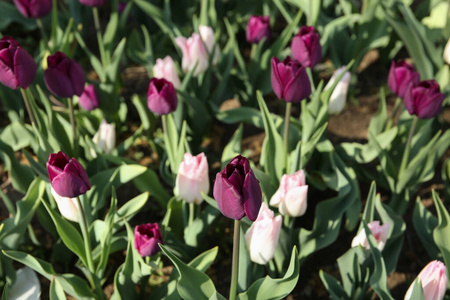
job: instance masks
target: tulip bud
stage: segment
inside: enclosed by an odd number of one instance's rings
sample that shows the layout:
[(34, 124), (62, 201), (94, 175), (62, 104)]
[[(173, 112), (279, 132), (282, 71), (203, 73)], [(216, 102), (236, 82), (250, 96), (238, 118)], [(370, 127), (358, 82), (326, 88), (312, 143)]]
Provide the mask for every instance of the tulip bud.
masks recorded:
[(419, 83), (420, 77), (419, 73), (415, 70), (413, 66), (409, 64), (404, 61), (400, 61), (396, 63), (392, 61), (388, 77), (388, 85), (391, 91), (400, 98), (404, 98), (410, 84), (415, 85)]
[(179, 89), (181, 85), (179, 77), (177, 73), (173, 59), (169, 56), (167, 56), (163, 59), (157, 58), (156, 63), (153, 67), (153, 76), (156, 78), (163, 78), (172, 83), (176, 89)]
[(222, 214), (229, 218), (240, 220), (246, 215), (252, 222), (256, 219), (261, 205), (262, 197), (261, 188), (259, 183), (250, 167), (248, 159), (240, 155), (238, 155), (230, 161), (222, 171), (217, 173), (214, 183), (213, 192), (214, 197)]
[[(116, 136), (115, 129), (113, 124), (109, 124), (104, 120), (103, 119), (98, 130), (94, 136), (93, 141), (103, 152), (107, 154), (111, 153), (114, 148), (115, 148)], [(95, 151), (90, 152), (92, 153), (95, 158), (97, 156), (96, 155)]]
[(52, 8), (52, 0), (14, 0), (14, 3), (21, 14), (27, 18), (31, 18), (36, 19), (45, 17), (45, 16), (51, 12)]
[(320, 62), (322, 58), (322, 51), (320, 43), (320, 36), (315, 31), (314, 27), (310, 26), (302, 26), (298, 34), (292, 39), (291, 47), (291, 51), (293, 58), (299, 61), (304, 67), (308, 67), (313, 68), (316, 64)]
[[(347, 94), (350, 82), (351, 76), (348, 70), (342, 77), (340, 81), (336, 85), (330, 97), (328, 109), (328, 114), (338, 114), (344, 109), (346, 102)], [(347, 67), (343, 66), (335, 71), (327, 84), (323, 90), (327, 90), (331, 88), (334, 84), (336, 80), (345, 69)]]
[(270, 17), (266, 16), (255, 16), (251, 15), (248, 22), (246, 32), (246, 38), (249, 43), (253, 43), (256, 44), (260, 42), (263, 38), (269, 39), (271, 35), (270, 26)]
[(306, 212), (307, 206), (307, 199), (308, 185), (306, 185), (304, 170), (300, 170), (291, 175), (286, 174), (282, 176), (279, 188), (272, 197), (270, 201), (270, 205), (278, 208), (281, 214), (293, 217), (297, 217), (301, 216)]
[(63, 53), (59, 51), (53, 55), (47, 57), (48, 68), (44, 72), (44, 80), (47, 87), (53, 94), (59, 97), (71, 97), (75, 95), (79, 96), (83, 93), (85, 81), (85, 75), (81, 66), (77, 63), (69, 58)]
[(426, 265), (419, 274), (416, 279), (411, 285), (407, 291), (405, 295), (405, 300), (412, 300), (412, 293), (414, 284), (418, 280), (422, 286), (424, 297), (425, 300), (442, 300), (445, 295), (447, 287), (447, 277), (445, 264), (439, 261), (435, 260)]
[(147, 103), (149, 110), (159, 115), (163, 115), (168, 114), (176, 110), (178, 100), (176, 92), (172, 83), (163, 78), (159, 79), (155, 78), (152, 78), (149, 84), (147, 96)]
[(90, 111), (100, 106), (100, 98), (98, 93), (93, 84), (88, 84), (90, 85), (85, 86), (83, 92), (79, 98), (79, 104), (84, 110), (89, 111)]
[(91, 187), (86, 171), (80, 163), (74, 158), (69, 159), (66, 154), (60, 151), (60, 152), (51, 154), (47, 163), (47, 168), (51, 185), (59, 196), (72, 198), (76, 197), (87, 192)]
[(292, 102), (296, 103), (308, 97), (311, 93), (311, 87), (309, 79), (305, 69), (297, 60), (292, 59), (288, 56), (282, 63), (275, 57), (272, 58), (271, 79), (272, 89), (279, 99), (283, 99), (287, 102)]
[(25, 89), (32, 83), (35, 77), (37, 69), (37, 65), (31, 55), (22, 48), (15, 40), (10, 37), (5, 36), (0, 39), (0, 82), (4, 85), (14, 90), (18, 87)]
[(106, 0), (79, 0), (80, 3), (87, 6), (96, 7), (102, 6), (108, 1)]
[(53, 196), (60, 212), (62, 216), (63, 216), (67, 219), (74, 222), (78, 222), (79, 220), (79, 214), (80, 210), (78, 204), (78, 202), (76, 198), (63, 197), (57, 194), (53, 187), (51, 189), (51, 193)]
[[(376, 241), (377, 245), (377, 248), (381, 251), (384, 249), (389, 232), (390, 226), (391, 224), (387, 223), (381, 226), (379, 221), (373, 221), (367, 225)], [(364, 228), (362, 228), (358, 234), (354, 238), (351, 243), (351, 247), (357, 247), (359, 244), (367, 249), (371, 249), (370, 248)]]
[(12, 286), (10, 287), (9, 291), (8, 300), (22, 300), (27, 299), (29, 300), (40, 299), (41, 289), (40, 282), (34, 270), (28, 267), (24, 267), (17, 270), (16, 273), (16, 280)]
[(268, 208), (266, 203), (262, 203), (257, 219), (255, 221), (248, 230), (245, 235), (245, 239), (248, 250), (249, 250), (250, 258), (253, 262), (264, 265), (273, 258), (278, 243), (282, 222), (282, 217), (279, 215), (274, 218), (274, 212)]
[(209, 192), (209, 185), (208, 164), (205, 154), (201, 153), (196, 156), (193, 156), (189, 153), (185, 153), (183, 162), (180, 164), (176, 180), (176, 186), (175, 184), (174, 194), (189, 203), (194, 203), (199, 204), (203, 201), (202, 192), (206, 194)]
[(417, 117), (423, 119), (430, 118), (434, 117), (440, 113), (445, 95), (440, 92), (439, 84), (434, 80), (430, 80), (426, 81), (421, 81), (418, 85), (414, 86), (411, 85), (407, 91), (404, 98), (404, 103), (406, 108), (411, 115), (417, 115)]
[(447, 42), (443, 52), (443, 58), (446, 63), (450, 65), (450, 37), (449, 40)]
[(159, 247), (158, 243), (163, 244), (161, 232), (157, 223), (147, 223), (149, 224), (144, 224), (136, 226), (134, 231), (135, 237), (134, 244), (139, 253), (142, 257), (151, 256), (155, 254), (160, 251), (160, 247)]

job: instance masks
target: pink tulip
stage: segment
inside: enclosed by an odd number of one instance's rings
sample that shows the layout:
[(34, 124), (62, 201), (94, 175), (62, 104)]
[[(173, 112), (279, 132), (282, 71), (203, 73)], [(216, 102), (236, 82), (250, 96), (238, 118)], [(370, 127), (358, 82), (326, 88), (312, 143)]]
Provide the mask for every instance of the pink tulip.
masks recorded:
[(316, 64), (320, 62), (322, 58), (322, 51), (320, 43), (320, 36), (315, 32), (315, 28), (311, 26), (302, 26), (298, 34), (292, 39), (291, 47), (291, 51), (293, 58), (299, 61), (303, 66), (313, 68)]
[(419, 274), (416, 279), (411, 285), (405, 295), (405, 300), (413, 300), (411, 297), (414, 284), (417, 280), (421, 283), (425, 300), (441, 300), (444, 298), (447, 287), (447, 279), (446, 268), (444, 264), (440, 261), (434, 260), (426, 265)]
[(172, 83), (176, 89), (179, 89), (181, 85), (179, 77), (176, 70), (174, 61), (173, 61), (172, 57), (168, 56), (167, 56), (163, 59), (157, 58), (156, 63), (153, 67), (153, 76), (156, 78), (163, 78)]
[(158, 244), (163, 244), (162, 235), (158, 223), (147, 223), (149, 224), (144, 224), (136, 226), (134, 231), (135, 235), (135, 239), (134, 243), (135, 247), (139, 253), (142, 257), (151, 256), (155, 254), (161, 250)]
[(245, 239), (248, 250), (249, 250), (250, 258), (253, 262), (264, 265), (273, 258), (278, 243), (282, 222), (282, 217), (279, 215), (274, 218), (274, 212), (268, 208), (266, 203), (262, 203), (259, 213), (257, 218), (245, 234)]
[(78, 222), (79, 220), (79, 208), (78, 203), (76, 198), (64, 197), (63, 197), (56, 193), (52, 186), (51, 191), (51, 193), (53, 196), (60, 212), (62, 216), (69, 220), (74, 222)]
[(255, 16), (251, 15), (248, 22), (246, 32), (246, 38), (249, 43), (253, 43), (256, 44), (260, 42), (263, 38), (269, 39), (271, 35), (270, 26), (270, 17), (266, 16)]
[(176, 92), (172, 83), (163, 78), (160, 79), (156, 78), (152, 78), (149, 83), (148, 91), (147, 96), (147, 103), (149, 110), (159, 115), (165, 115), (175, 111), (178, 103), (178, 100)]
[(391, 91), (400, 98), (404, 97), (411, 83), (413, 86), (418, 84), (420, 80), (420, 76), (418, 72), (414, 68), (413, 66), (409, 64), (404, 61), (400, 61), (396, 63), (392, 61), (388, 77), (388, 85)]
[[(373, 221), (367, 225), (376, 241), (377, 245), (377, 248), (381, 251), (384, 249), (389, 232), (390, 226), (391, 224), (387, 223), (381, 226), (379, 221)], [(370, 248), (364, 228), (353, 238), (351, 246), (356, 248), (359, 244), (367, 249), (371, 249)]]
[(88, 84), (90, 85), (85, 86), (83, 92), (79, 98), (79, 105), (84, 109), (87, 111), (90, 111), (100, 106), (100, 97), (94, 85), (92, 84)]
[(278, 208), (280, 213), (288, 216), (295, 217), (302, 216), (306, 212), (307, 206), (307, 198), (308, 186), (305, 181), (305, 175), (303, 170), (301, 170), (291, 175), (284, 174), (281, 179), (279, 188), (276, 192), (272, 197), (270, 201), (270, 205)]
[(205, 154), (201, 153), (196, 156), (193, 156), (189, 153), (185, 153), (183, 162), (180, 165), (176, 179), (176, 183), (174, 191), (174, 194), (189, 203), (194, 203), (199, 204), (203, 201), (202, 192), (208, 195), (209, 189), (209, 185), (208, 164)]

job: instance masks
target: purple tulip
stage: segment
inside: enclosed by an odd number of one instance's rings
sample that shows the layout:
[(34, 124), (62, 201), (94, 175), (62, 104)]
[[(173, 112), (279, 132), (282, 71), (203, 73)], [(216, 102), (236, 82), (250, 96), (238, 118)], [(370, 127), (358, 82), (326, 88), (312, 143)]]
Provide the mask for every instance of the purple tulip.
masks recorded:
[(438, 113), (439, 114), (442, 108), (442, 104), (445, 97), (444, 93), (440, 93), (440, 88), (438, 83), (434, 80), (430, 80), (426, 81), (423, 81), (418, 84), (414, 86), (411, 84), (405, 95), (404, 99), (404, 103), (406, 108), (411, 115), (417, 115), (417, 117), (423, 119), (435, 117)]
[(100, 106), (100, 97), (93, 84), (89, 85), (85, 86), (84, 90), (82, 94), (79, 98), (79, 104), (84, 110), (89, 111), (90, 111)]
[(161, 232), (157, 223), (147, 223), (149, 224), (144, 224), (136, 226), (134, 231), (135, 235), (135, 242), (134, 244), (139, 253), (142, 257), (151, 256), (155, 254), (160, 251), (160, 247), (159, 247), (158, 243), (163, 244)]
[(36, 19), (45, 17), (45, 16), (51, 12), (52, 8), (52, 0), (14, 0), (14, 3), (21, 14), (27, 18), (31, 18)]
[(77, 63), (69, 58), (63, 53), (58, 51), (57, 53), (48, 57), (47, 60), (48, 67), (44, 73), (44, 80), (47, 87), (53, 94), (59, 97), (71, 97), (75, 95), (79, 96), (83, 93), (85, 81), (85, 75), (81, 66)]
[(262, 194), (260, 185), (253, 172), (250, 167), (248, 159), (240, 155), (238, 155), (230, 161), (222, 171), (217, 173), (214, 183), (213, 194), (215, 199), (222, 214), (229, 218), (241, 220), (246, 214), (251, 221), (255, 221), (258, 215), (262, 201)]
[(66, 154), (60, 151), (60, 152), (51, 154), (47, 163), (47, 168), (51, 185), (58, 195), (71, 198), (76, 197), (87, 192), (91, 187), (86, 171), (80, 163), (74, 158), (69, 159)]
[(102, 6), (108, 1), (106, 0), (79, 0), (80, 3), (87, 6), (96, 7)]
[(270, 17), (266, 16), (255, 16), (251, 15), (247, 25), (246, 34), (246, 38), (249, 43), (253, 43), (258, 44), (265, 36), (268, 40), (269, 39), (271, 35), (270, 26)]
[(420, 77), (419, 73), (415, 70), (413, 66), (409, 64), (404, 61), (400, 61), (396, 63), (392, 61), (388, 77), (388, 85), (391, 91), (399, 97), (404, 98), (407, 91), (410, 85), (416, 85), (420, 82)]
[(172, 83), (163, 78), (152, 78), (149, 84), (147, 96), (147, 103), (149, 110), (159, 115), (163, 115), (168, 114), (172, 112), (176, 109), (178, 100), (177, 99), (177, 95), (175, 91), (174, 87)]
[(303, 66), (313, 68), (317, 63), (321, 61), (322, 57), (322, 51), (320, 43), (320, 37), (318, 33), (316, 33), (314, 27), (310, 26), (303, 26), (300, 30), (298, 34), (292, 39), (291, 47), (291, 51), (293, 58), (299, 61)]
[(37, 65), (31, 55), (27, 52), (12, 38), (5, 36), (0, 39), (0, 82), (4, 85), (12, 89), (17, 89), (18, 86), (25, 89), (32, 83), (35, 77), (37, 69)]
[(311, 93), (311, 87), (309, 79), (305, 69), (296, 59), (292, 59), (288, 56), (282, 63), (275, 57), (272, 58), (271, 81), (274, 92), (279, 99), (283, 99), (288, 102), (299, 102), (303, 99), (307, 98)]

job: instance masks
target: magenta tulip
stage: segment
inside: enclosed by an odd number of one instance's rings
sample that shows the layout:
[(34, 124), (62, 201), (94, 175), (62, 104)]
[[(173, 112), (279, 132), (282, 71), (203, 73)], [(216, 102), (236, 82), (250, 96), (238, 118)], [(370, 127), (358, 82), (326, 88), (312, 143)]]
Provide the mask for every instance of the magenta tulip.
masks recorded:
[(144, 224), (136, 226), (134, 231), (135, 237), (134, 245), (137, 250), (142, 257), (151, 256), (155, 254), (161, 250), (158, 244), (163, 244), (161, 232), (157, 223), (147, 223), (149, 224)]
[(292, 59), (288, 56), (282, 63), (275, 57), (272, 58), (271, 77), (272, 89), (279, 99), (283, 99), (288, 102), (299, 102), (308, 97), (311, 93), (311, 85), (305, 69), (296, 59)]
[(27, 18), (31, 18), (35, 19), (42, 18), (49, 14), (51, 12), (52, 8), (52, 0), (14, 0), (14, 3), (21, 14)]
[(147, 103), (149, 110), (159, 115), (166, 115), (176, 110), (178, 100), (176, 92), (172, 83), (163, 78), (152, 78), (149, 84), (147, 96)]
[(420, 82), (420, 77), (419, 73), (415, 70), (413, 66), (409, 64), (404, 61), (400, 61), (396, 63), (392, 61), (388, 77), (388, 85), (391, 91), (400, 98), (404, 98), (407, 91), (410, 85), (416, 85)]
[(33, 81), (35, 77), (37, 69), (37, 65), (31, 55), (27, 52), (12, 38), (5, 36), (0, 39), (0, 82), (4, 85), (12, 89), (16, 89), (19, 87), (26, 89)]
[(102, 6), (108, 1), (106, 0), (79, 0), (80, 3), (87, 6), (96, 7)]
[(84, 110), (89, 111), (90, 111), (100, 106), (100, 98), (98, 93), (93, 84), (89, 85), (85, 86), (84, 90), (82, 94), (79, 98), (79, 104)]
[(411, 85), (407, 91), (404, 98), (404, 103), (406, 108), (411, 115), (417, 115), (417, 117), (423, 119), (430, 118), (434, 117), (440, 113), (445, 95), (440, 92), (439, 84), (434, 80), (430, 80), (426, 81), (421, 81), (418, 85), (414, 86)]
[(320, 43), (320, 37), (318, 33), (316, 33), (314, 27), (310, 26), (302, 26), (298, 34), (292, 39), (291, 47), (291, 51), (293, 58), (299, 61), (303, 66), (313, 68), (316, 64), (320, 62), (322, 58), (322, 49)]
[(47, 163), (47, 168), (50, 181), (51, 184), (56, 193), (62, 197), (66, 197), (73, 198), (86, 193), (91, 187), (87, 173), (81, 164), (74, 158), (68, 158), (66, 154), (60, 151), (60, 152), (51, 154)]
[(255, 16), (251, 15), (248, 22), (246, 32), (246, 38), (249, 43), (253, 43), (258, 44), (265, 36), (268, 40), (269, 39), (271, 35), (270, 26), (270, 17), (266, 16)]
[(419, 274), (416, 279), (411, 285), (405, 295), (405, 300), (412, 300), (412, 292), (414, 284), (418, 280), (422, 287), (425, 300), (443, 300), (447, 289), (447, 281), (446, 266), (441, 261), (434, 260), (426, 265), (423, 269)]
[(213, 193), (222, 214), (229, 218), (241, 220), (246, 214), (251, 221), (255, 221), (259, 212), (262, 200), (262, 194), (260, 185), (253, 172), (250, 167), (248, 159), (240, 155), (238, 155), (230, 161), (222, 171), (217, 173), (214, 183)]

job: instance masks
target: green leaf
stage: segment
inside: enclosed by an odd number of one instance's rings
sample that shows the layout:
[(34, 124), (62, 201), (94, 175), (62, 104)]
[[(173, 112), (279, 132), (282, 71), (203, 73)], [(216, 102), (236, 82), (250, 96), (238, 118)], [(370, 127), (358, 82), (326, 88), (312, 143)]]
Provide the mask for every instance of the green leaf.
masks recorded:
[(418, 197), (416, 201), (412, 219), (413, 224), (418, 236), (431, 259), (441, 259), (440, 251), (433, 239), (433, 232), (438, 224), (438, 219), (430, 212), (425, 208)]
[(412, 295), (409, 295), (408, 299), (421, 300), (425, 300), (423, 289), (421, 282), (417, 279), (413, 281), (413, 288), (411, 294)]
[(368, 131), (372, 132), (373, 135), (376, 136), (380, 134), (384, 131), (388, 118), (387, 112), (386, 101), (385, 97), (384, 88), (380, 88), (380, 100), (378, 109), (376, 114), (372, 118), (369, 126)]
[(221, 164), (221, 168), (224, 168), (228, 162), (229, 162), (237, 155), (241, 153), (242, 153), (241, 147), (241, 143), (243, 134), (243, 126), (241, 123), (238, 128), (235, 132), (232, 137), (228, 143), (224, 148), (224, 149), (222, 153)]
[(19, 121), (15, 121), (10, 124), (4, 128), (0, 135), (0, 140), (6, 143), (12, 147), (13, 151), (17, 151), (27, 147), (35, 142), (35, 138), (31, 130), (25, 126), (25, 124)]
[(187, 246), (196, 247), (203, 242), (206, 234), (208, 230), (212, 223), (221, 212), (211, 206), (207, 206), (202, 212), (199, 217), (195, 219), (193, 223), (188, 226), (184, 228), (184, 239)]
[(21, 15), (15, 6), (3, 0), (0, 4), (0, 31), (4, 30), (12, 23), (17, 23), (23, 26), (26, 31), (30, 31), (36, 29), (36, 23), (34, 19), (28, 19)]
[(49, 296), (50, 300), (65, 300), (66, 298), (64, 291), (61, 285), (57, 280), (56, 278), (52, 280), (50, 285)]
[(330, 299), (336, 300), (339, 299), (346, 299), (347, 297), (345, 291), (339, 281), (337, 280), (332, 276), (328, 274), (322, 270), (319, 270), (319, 275), (328, 293), (330, 293)]
[(162, 207), (166, 207), (167, 203), (170, 198), (170, 196), (160, 181), (157, 173), (150, 169), (147, 169), (145, 172), (134, 179), (133, 182), (138, 190), (141, 192), (149, 192), (151, 196), (155, 197), (158, 202)]
[(222, 122), (229, 124), (233, 124), (243, 122), (253, 125), (258, 128), (263, 128), (264, 124), (261, 115), (260, 111), (254, 108), (248, 107), (240, 107), (240, 108), (225, 110), (221, 110), (216, 112), (216, 118)]
[(125, 224), (124, 220), (128, 221), (140, 211), (144, 206), (147, 202), (149, 197), (149, 192), (145, 192), (141, 194), (128, 201), (121, 207), (115, 212), (114, 221), (114, 228), (116, 232)]
[(10, 177), (13, 188), (18, 191), (24, 193), (26, 192), (34, 177), (33, 170), (32, 172), (31, 168), (20, 163), (17, 159), (13, 150), (9, 145), (5, 143), (0, 140), (0, 158), (5, 164), (9, 172)]
[(448, 212), (439, 197), (436, 191), (434, 189), (432, 192), (432, 197), (437, 210), (438, 218), (438, 224), (433, 231), (433, 237), (435, 242), (437, 246), (440, 250), (444, 260), (445, 265), (450, 265), (450, 239), (448, 238), (450, 235), (450, 217)]

